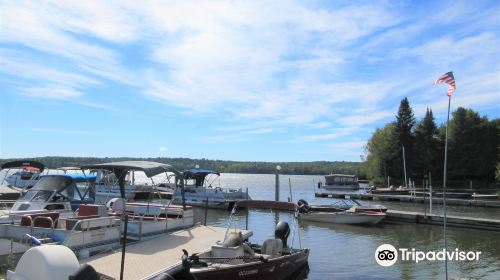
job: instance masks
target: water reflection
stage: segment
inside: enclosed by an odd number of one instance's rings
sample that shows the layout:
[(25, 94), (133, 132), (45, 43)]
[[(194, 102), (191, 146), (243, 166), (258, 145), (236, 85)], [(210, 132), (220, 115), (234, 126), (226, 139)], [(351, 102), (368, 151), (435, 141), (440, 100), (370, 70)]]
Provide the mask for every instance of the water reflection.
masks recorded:
[[(320, 223), (300, 221), (300, 236), (295, 236), (293, 241), (294, 247), (298, 247), (300, 242), (303, 246), (311, 249), (309, 260), (309, 279), (331, 279), (335, 278), (364, 279), (435, 279), (444, 278), (444, 262), (423, 261), (418, 263), (398, 261), (393, 267), (382, 267), (377, 264), (374, 258), (374, 254), (377, 247), (382, 244), (391, 244), (398, 248), (406, 248), (424, 251), (440, 250), (444, 247), (442, 227), (418, 224), (382, 224), (368, 227), (349, 225)], [(464, 229), (448, 228), (448, 248), (453, 250), (457, 248), (463, 251), (482, 251), (479, 262), (455, 261), (449, 261), (449, 277), (468, 277), (482, 279), (497, 279), (500, 274), (500, 242), (497, 237), (498, 233)], [(253, 210), (249, 211), (240, 211), (236, 214), (233, 227), (245, 228), (248, 222), (248, 228), (255, 232), (251, 242), (260, 243), (274, 236), (274, 227), (278, 220), (291, 221), (293, 217), (292, 213), (274, 211)], [(207, 213), (207, 224), (226, 227), (229, 215), (227, 211), (209, 209)], [(199, 222), (203, 222), (205, 211), (201, 209), (195, 209), (195, 217)]]

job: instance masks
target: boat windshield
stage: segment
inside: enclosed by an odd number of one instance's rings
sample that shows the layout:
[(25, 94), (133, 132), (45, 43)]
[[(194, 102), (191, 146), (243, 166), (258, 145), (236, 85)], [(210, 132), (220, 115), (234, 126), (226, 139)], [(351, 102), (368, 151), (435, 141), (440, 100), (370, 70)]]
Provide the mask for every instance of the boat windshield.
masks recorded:
[(19, 199), (19, 200), (24, 201), (47, 201), (50, 197), (52, 195), (53, 191), (38, 191), (28, 190), (25, 195), (20, 198)]

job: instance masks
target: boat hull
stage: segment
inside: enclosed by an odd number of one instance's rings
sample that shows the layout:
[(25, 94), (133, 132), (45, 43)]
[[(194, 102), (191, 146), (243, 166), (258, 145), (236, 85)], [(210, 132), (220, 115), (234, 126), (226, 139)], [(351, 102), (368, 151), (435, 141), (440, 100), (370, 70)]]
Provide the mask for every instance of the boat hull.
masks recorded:
[(348, 212), (310, 212), (301, 214), (301, 219), (309, 221), (323, 222), (327, 223), (344, 224), (376, 224), (385, 218), (386, 214), (380, 212), (374, 213), (365, 213), (356, 212), (352, 213)]
[(305, 249), (294, 253), (273, 259), (272, 259), (267, 262), (261, 262), (261, 261), (237, 265), (218, 268), (191, 268), (190, 272), (194, 279), (201, 280), (238, 279), (253, 280), (259, 280), (304, 279), (303, 274), (306, 274), (308, 270), (308, 262), (309, 250)]

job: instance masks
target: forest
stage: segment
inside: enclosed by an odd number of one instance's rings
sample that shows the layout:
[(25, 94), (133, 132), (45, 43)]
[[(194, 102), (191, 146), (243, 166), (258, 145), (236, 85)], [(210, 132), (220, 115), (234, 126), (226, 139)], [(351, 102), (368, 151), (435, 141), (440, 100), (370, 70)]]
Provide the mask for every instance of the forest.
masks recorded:
[[(28, 158), (23, 158), (39, 161), (49, 168), (54, 168), (68, 166), (80, 166), (88, 164), (134, 160), (145, 160), (166, 163), (170, 164), (179, 170), (193, 169), (197, 165), (203, 169), (209, 169), (223, 173), (242, 173), (265, 174), (275, 173), (277, 164), (281, 166), (281, 173), (286, 174), (319, 175), (324, 175), (332, 173), (349, 174), (357, 174), (361, 163), (360, 162), (328, 161), (304, 162), (252, 162), (234, 161), (201, 159), (179, 158), (150, 158), (106, 157), (102, 158), (90, 157), (69, 157), (47, 156), (48, 157)], [(1, 159), (0, 164), (9, 161), (17, 159)]]
[[(389, 176), (391, 185), (404, 184), (404, 174), (403, 149), (405, 160), (407, 177), (419, 184), (426, 178), (430, 176), (434, 185), (441, 186), (443, 178), (445, 137), (446, 133), (446, 123), (436, 125), (432, 110), (428, 108), (422, 119), (417, 121), (407, 98), (401, 101), (395, 120), (376, 130), (366, 145), (366, 157), (360, 168), (360, 173), (371, 179), (374, 184), (386, 185)], [(447, 173), (448, 185), (455, 187), (464, 187), (473, 181), (483, 186), (487, 186), (500, 180), (499, 147), (499, 130), (500, 118), (491, 120), (470, 109), (460, 107), (451, 113), (448, 130), (448, 150)]]

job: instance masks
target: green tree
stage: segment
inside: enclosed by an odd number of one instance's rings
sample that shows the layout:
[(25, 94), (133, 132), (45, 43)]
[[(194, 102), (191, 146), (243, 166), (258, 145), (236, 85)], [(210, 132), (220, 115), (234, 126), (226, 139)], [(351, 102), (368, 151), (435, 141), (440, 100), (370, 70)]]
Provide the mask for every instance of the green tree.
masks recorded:
[(414, 141), (412, 131), (415, 124), (415, 118), (411, 107), (407, 98), (406, 97), (401, 101), (396, 118), (394, 134), (396, 144), (391, 155), (391, 166), (390, 170), (394, 177), (399, 178), (404, 182), (404, 177), (402, 149), (404, 148), (406, 163), (407, 174), (411, 176), (411, 164), (413, 161), (413, 145)]
[(433, 116), (432, 110), (428, 108), (425, 116), (417, 125), (414, 132), (414, 157), (413, 166), (417, 179), (427, 175), (430, 172), (436, 176), (437, 171), (442, 163), (441, 148), (442, 144), (439, 138), (439, 132)]
[(394, 149), (394, 144), (395, 125), (391, 123), (380, 129), (380, 128), (375, 131), (365, 148), (366, 154), (366, 159), (361, 168), (368, 178), (376, 179), (379, 182), (386, 183), (387, 176), (392, 176), (390, 168), (391, 164), (391, 156)]

